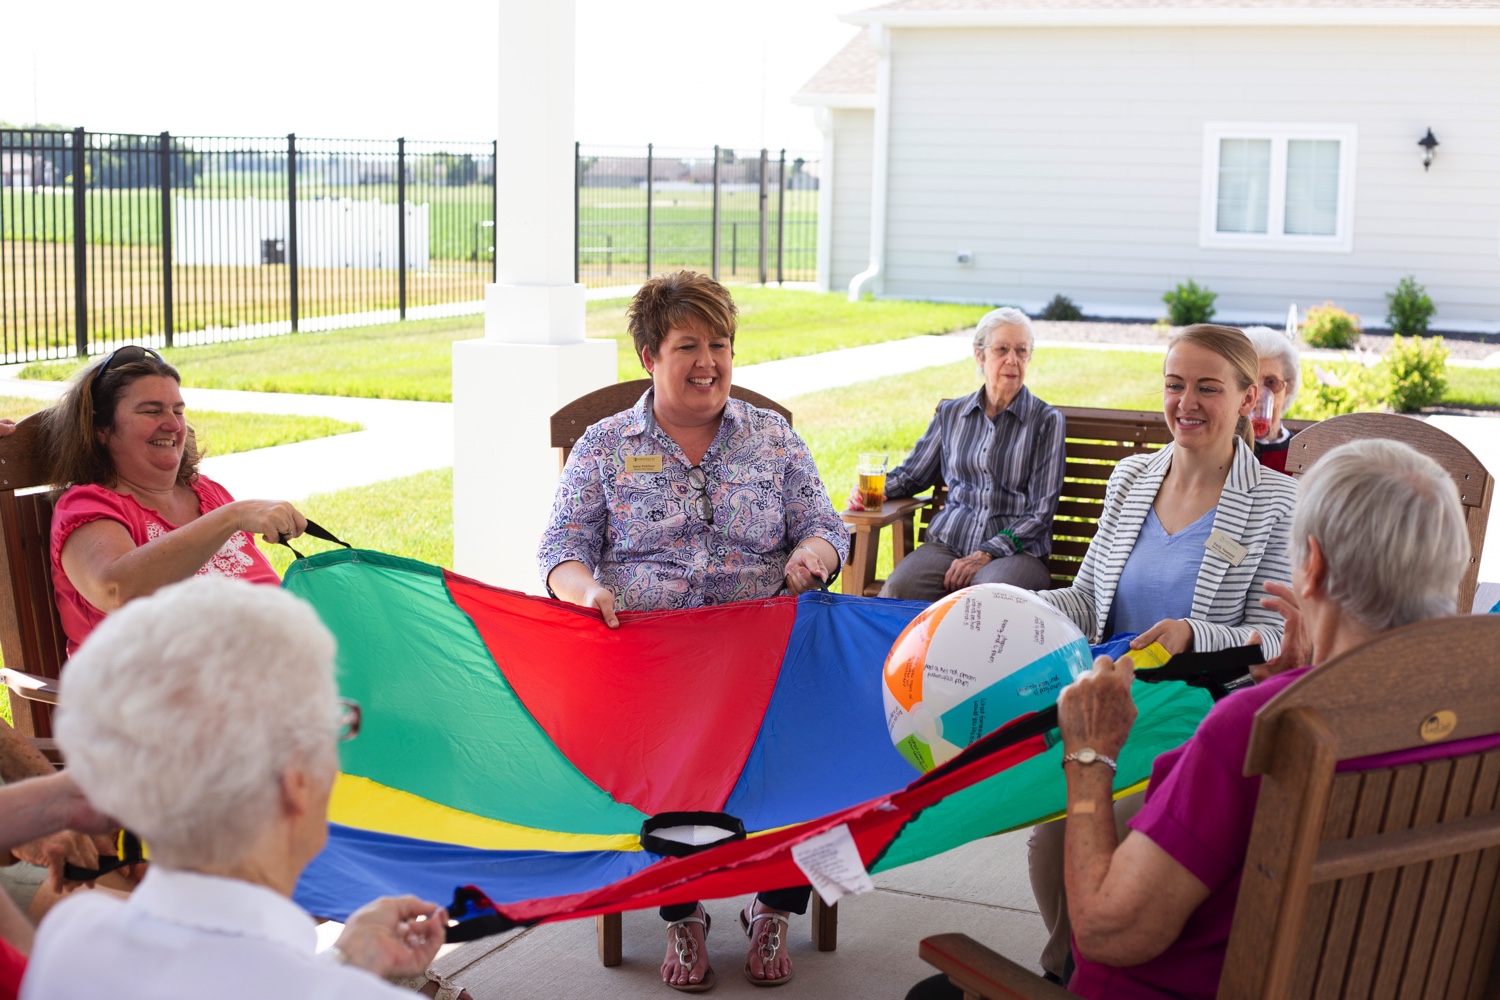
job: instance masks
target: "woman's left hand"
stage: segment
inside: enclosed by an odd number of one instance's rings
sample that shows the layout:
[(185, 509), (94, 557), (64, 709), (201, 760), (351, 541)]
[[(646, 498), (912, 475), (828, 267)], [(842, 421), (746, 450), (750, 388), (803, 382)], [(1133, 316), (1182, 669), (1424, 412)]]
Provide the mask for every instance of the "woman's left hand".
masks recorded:
[(350, 964), (386, 978), (421, 975), (435, 957), (446, 937), (447, 910), (413, 896), (380, 898), (362, 907), (350, 916), (336, 944)]
[(1159, 622), (1141, 634), (1129, 644), (1131, 649), (1143, 649), (1157, 641), (1172, 655), (1189, 651), (1193, 648), (1193, 633), (1186, 620), (1168, 619)]
[(1058, 699), (1058, 725), (1067, 753), (1087, 747), (1112, 758), (1117, 756), (1128, 736), (1137, 713), (1131, 693), (1134, 671), (1133, 661), (1127, 656), (1112, 661), (1107, 655), (1096, 658), (1094, 667), (1063, 690)]
[(800, 546), (791, 553), (785, 567), (785, 579), (788, 590), (795, 596), (815, 588), (827, 580), (828, 572), (820, 559), (804, 546)]

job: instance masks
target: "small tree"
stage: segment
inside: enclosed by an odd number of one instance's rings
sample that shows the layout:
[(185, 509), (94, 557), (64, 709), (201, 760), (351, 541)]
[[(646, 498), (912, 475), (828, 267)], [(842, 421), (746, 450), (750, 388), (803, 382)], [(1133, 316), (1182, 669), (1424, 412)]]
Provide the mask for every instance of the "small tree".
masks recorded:
[(1184, 326), (1208, 322), (1215, 313), (1214, 303), (1218, 295), (1190, 279), (1164, 294), (1161, 299), (1168, 306), (1170, 323), (1174, 326)]
[(1426, 334), (1429, 320), (1436, 312), (1435, 306), (1422, 285), (1417, 284), (1414, 276), (1408, 276), (1399, 280), (1396, 290), (1385, 294), (1388, 305), (1387, 323), (1394, 333), (1406, 336), (1422, 336)]

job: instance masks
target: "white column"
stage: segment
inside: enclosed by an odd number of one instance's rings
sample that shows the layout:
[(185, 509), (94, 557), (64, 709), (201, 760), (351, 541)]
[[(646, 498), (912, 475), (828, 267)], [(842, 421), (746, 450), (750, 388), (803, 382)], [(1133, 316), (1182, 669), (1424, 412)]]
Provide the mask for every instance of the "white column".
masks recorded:
[(584, 288), (574, 281), (574, 0), (500, 0), (500, 16), (496, 250), (497, 283), (487, 288), (484, 339), (454, 344), (454, 563), (456, 571), (494, 584), (535, 593), (544, 592), (535, 564), (536, 549), (556, 487), (559, 455), (550, 445), (550, 415), (564, 403), (616, 380), (616, 349), (613, 340), (585, 340)]

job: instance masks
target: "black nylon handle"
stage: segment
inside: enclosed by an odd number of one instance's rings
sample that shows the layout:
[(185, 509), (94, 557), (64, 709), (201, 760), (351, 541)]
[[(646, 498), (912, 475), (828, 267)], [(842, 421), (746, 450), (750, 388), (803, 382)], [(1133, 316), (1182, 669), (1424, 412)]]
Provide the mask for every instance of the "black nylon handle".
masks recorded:
[[(304, 534), (348, 548), (353, 548), (350, 544), (340, 539), (323, 527), (310, 519), (307, 519)], [(289, 540), (283, 538), (278, 540), (278, 544), (282, 544), (292, 551), (297, 559), (306, 558), (303, 554), (290, 544)]]

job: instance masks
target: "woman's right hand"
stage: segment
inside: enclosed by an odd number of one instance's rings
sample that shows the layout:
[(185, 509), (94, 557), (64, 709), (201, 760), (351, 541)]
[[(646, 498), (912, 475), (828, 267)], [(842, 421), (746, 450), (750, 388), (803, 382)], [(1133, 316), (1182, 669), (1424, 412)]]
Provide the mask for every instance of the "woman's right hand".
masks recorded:
[(586, 589), (580, 602), (581, 606), (597, 608), (600, 612), (606, 625), (612, 629), (618, 629), (619, 621), (615, 611), (613, 593), (606, 586), (597, 583)]
[(307, 520), (292, 504), (282, 501), (256, 500), (240, 500), (227, 505), (233, 512), (237, 529), (252, 534), (262, 534), (268, 542), (275, 544), (301, 535), (306, 529)]
[(862, 511), (867, 509), (864, 502), (864, 494), (856, 487), (851, 490), (848, 502), (848, 510)]

